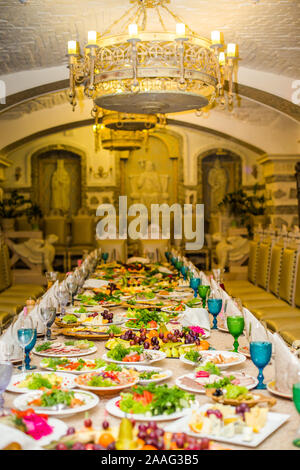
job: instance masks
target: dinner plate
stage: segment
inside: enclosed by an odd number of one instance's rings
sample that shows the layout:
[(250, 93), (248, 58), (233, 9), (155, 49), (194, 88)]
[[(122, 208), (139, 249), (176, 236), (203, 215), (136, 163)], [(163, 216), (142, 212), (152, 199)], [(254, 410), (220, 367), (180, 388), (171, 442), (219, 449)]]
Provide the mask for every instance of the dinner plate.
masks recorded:
[[(287, 421), (290, 416), (286, 414), (277, 413), (269, 411), (266, 424), (258, 433), (253, 433), (253, 439), (249, 441), (242, 440), (242, 436), (236, 435), (232, 438), (228, 438), (218, 435), (196, 433), (190, 430), (189, 424), (192, 414), (191, 412), (186, 416), (165, 426), (164, 429), (167, 432), (177, 432), (180, 428), (180, 432), (188, 434), (190, 436), (199, 438), (204, 437), (216, 441), (224, 442), (232, 444), (254, 448), (260, 444), (275, 431)], [(198, 409), (198, 411), (204, 411), (211, 407), (211, 404), (205, 404)]]
[(274, 379), (273, 381), (269, 381), (266, 385), (267, 385), (267, 390), (271, 393), (282, 398), (284, 398), (292, 400), (293, 398), (292, 394), (289, 394), (281, 392), (276, 389), (276, 383)]
[(90, 392), (78, 389), (73, 390), (75, 398), (77, 398), (85, 401), (85, 403), (75, 408), (70, 408), (59, 410), (54, 410), (49, 407), (36, 407), (33, 405), (28, 405), (31, 401), (40, 397), (44, 393), (41, 391), (35, 391), (28, 393), (19, 395), (14, 401), (13, 404), (15, 408), (21, 410), (25, 410), (31, 408), (38, 414), (43, 414), (61, 416), (68, 416), (83, 412), (95, 407), (99, 402), (99, 398), (94, 394)]
[(16, 383), (21, 382), (29, 375), (33, 375), (38, 374), (45, 376), (49, 375), (54, 373), (62, 378), (61, 388), (66, 389), (70, 389), (75, 387), (75, 383), (74, 381), (75, 377), (70, 373), (58, 372), (54, 371), (50, 372), (44, 371), (35, 371), (29, 372), (24, 373), (16, 374), (12, 376), (9, 384), (6, 390), (15, 393), (27, 393), (33, 390), (26, 387), (22, 388), (17, 387)]
[(145, 385), (152, 383), (158, 383), (168, 379), (169, 378), (173, 375), (172, 371), (168, 369), (164, 369), (157, 367), (143, 367), (141, 366), (138, 370), (139, 372), (143, 372), (143, 371), (147, 372), (152, 371), (163, 374), (163, 377), (162, 377), (155, 379), (152, 378), (147, 380), (148, 379), (139, 379), (139, 383)]
[[(108, 387), (97, 387), (78, 383), (76, 380), (76, 383), (77, 387), (81, 389), (96, 393), (101, 392), (110, 392), (113, 394), (114, 392), (117, 393), (122, 390), (127, 389), (133, 386), (139, 382), (138, 378), (135, 378), (137, 379), (131, 381), (130, 383)], [(80, 380), (80, 377), (77, 378)]]
[(76, 306), (78, 307), (67, 307), (64, 314), (62, 316), (66, 315), (67, 314), (71, 314), (80, 317), (80, 316), (82, 313), (93, 312), (102, 313), (104, 309), (101, 307), (93, 306), (95, 307), (86, 307), (87, 312), (83, 312), (81, 313), (75, 311), (80, 309), (80, 307)]
[[(199, 407), (197, 402), (189, 408), (185, 408), (180, 411), (168, 415), (166, 414), (162, 415), (150, 416), (143, 414), (126, 413), (120, 410), (116, 403), (122, 398), (119, 396), (112, 399), (107, 402), (106, 407), (106, 411), (113, 416), (120, 418), (125, 418), (131, 417), (135, 419), (133, 420), (140, 421), (168, 421), (178, 419), (184, 416), (190, 412), (190, 410)], [(180, 429), (179, 427), (176, 432)]]
[[(153, 359), (146, 361), (147, 360), (137, 362), (136, 364), (139, 365), (145, 365), (160, 361), (166, 358), (166, 354), (164, 352), (160, 351), (153, 351), (152, 349), (151, 354), (153, 354)], [(136, 363), (131, 362), (127, 362), (119, 361), (109, 358), (105, 352), (102, 357), (105, 361), (119, 364), (128, 365), (133, 365)]]
[(37, 352), (34, 347), (32, 352), (37, 355), (39, 356), (46, 357), (77, 357), (89, 355), (94, 353), (97, 352), (97, 348), (98, 347), (94, 346), (92, 347), (87, 349), (83, 349), (79, 352), (65, 353), (67, 352), (61, 353), (58, 352), (54, 354), (50, 352), (51, 353), (46, 353), (42, 351), (41, 352)]
[(7, 425), (3, 423), (0, 423), (0, 450), (11, 442), (18, 442), (22, 446), (22, 450), (43, 450), (42, 447), (48, 445), (53, 441), (57, 441), (66, 434), (68, 428), (67, 424), (60, 420), (56, 418), (51, 418), (51, 416), (48, 420), (48, 424), (52, 427), (52, 433), (37, 440), (26, 434), (20, 430), (11, 426)]
[[(176, 379), (175, 384), (175, 385), (184, 390), (193, 393), (197, 393), (204, 394), (206, 393), (206, 389), (204, 387), (201, 389), (181, 383), (181, 379), (187, 378), (191, 379), (195, 379), (195, 373), (191, 373), (180, 376)], [(245, 386), (248, 390), (252, 390), (258, 384), (258, 380), (256, 378), (246, 374), (244, 374), (240, 372), (236, 372), (231, 375), (234, 375), (237, 379), (242, 378), (252, 379), (252, 384), (250, 385), (243, 385), (243, 383), (239, 383), (238, 385), (241, 386)], [(220, 380), (225, 376), (223, 376), (224, 375), (220, 376)], [(199, 381), (202, 378), (198, 378)]]
[[(86, 370), (80, 370), (78, 371), (74, 370), (70, 370), (68, 369), (64, 371), (56, 371), (58, 372), (65, 373), (69, 375), (77, 375), (84, 374), (90, 372), (98, 372), (102, 370), (104, 368), (102, 367), (99, 368)], [(53, 368), (45, 366), (41, 361), (39, 367), (54, 372), (56, 372)], [(71, 361), (77, 362), (77, 358), (70, 358), (70, 362)], [(93, 361), (95, 360), (91, 359), (87, 361)]]
[(213, 350), (208, 350), (210, 351), (204, 350), (206, 351), (200, 351), (201, 354), (204, 360), (204, 361), (196, 363), (187, 359), (182, 355), (181, 354), (180, 359), (183, 363), (191, 365), (195, 367), (195, 366), (199, 365), (203, 365), (207, 362), (208, 362), (216, 356), (220, 354), (226, 358), (232, 357), (236, 360), (229, 363), (216, 363), (216, 366), (220, 369), (225, 369), (233, 366), (238, 365), (246, 361), (246, 357), (242, 354), (228, 351), (224, 350), (223, 351)]

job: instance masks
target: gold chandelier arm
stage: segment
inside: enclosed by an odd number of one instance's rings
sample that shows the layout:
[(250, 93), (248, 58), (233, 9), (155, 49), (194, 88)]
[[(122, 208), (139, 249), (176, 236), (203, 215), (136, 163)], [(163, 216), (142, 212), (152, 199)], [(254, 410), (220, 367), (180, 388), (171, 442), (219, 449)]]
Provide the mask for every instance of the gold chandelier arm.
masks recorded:
[(129, 18), (129, 24), (138, 12), (138, 11), (140, 8), (140, 6), (136, 7), (136, 5), (134, 5), (119, 18), (112, 23), (102, 34), (102, 36), (109, 34), (115, 26), (119, 24), (122, 20), (134, 10), (135, 10), (134, 16), (133, 14), (130, 20)]
[(157, 15), (159, 19), (161, 25), (164, 31), (166, 31), (166, 27), (164, 23), (160, 12), (158, 7), (156, 5), (156, 9)]

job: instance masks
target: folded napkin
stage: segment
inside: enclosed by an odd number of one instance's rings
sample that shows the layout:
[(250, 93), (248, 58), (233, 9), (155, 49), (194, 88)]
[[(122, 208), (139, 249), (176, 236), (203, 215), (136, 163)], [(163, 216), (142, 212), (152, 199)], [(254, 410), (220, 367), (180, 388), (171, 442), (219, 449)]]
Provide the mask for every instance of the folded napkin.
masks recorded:
[(203, 308), (192, 308), (186, 307), (186, 309), (184, 312), (184, 316), (181, 320), (182, 327), (183, 326), (198, 326), (204, 329), (209, 332), (210, 332), (210, 325), (209, 314), (207, 310)]
[(281, 337), (276, 333), (273, 336), (275, 347), (275, 375), (276, 389), (280, 392), (288, 394), (292, 394), (292, 388), (293, 384), (300, 382), (300, 376), (298, 375), (300, 371), (300, 362), (296, 354), (292, 353), (289, 348)]
[(204, 285), (210, 285), (210, 283), (209, 279), (202, 270), (201, 272), (200, 270), (200, 278), (203, 286)]
[(83, 287), (84, 288), (101, 288), (109, 285), (109, 281), (98, 279), (87, 279), (84, 284)]
[(273, 353), (275, 349), (274, 339), (274, 335), (270, 331), (266, 329), (260, 321), (247, 309), (243, 308), (244, 317), (245, 323), (245, 329), (248, 340), (249, 336), (251, 330), (252, 339), (255, 341), (271, 341), (273, 348)]
[(158, 268), (159, 272), (167, 274), (173, 274), (173, 273), (169, 268), (162, 266), (161, 266)]

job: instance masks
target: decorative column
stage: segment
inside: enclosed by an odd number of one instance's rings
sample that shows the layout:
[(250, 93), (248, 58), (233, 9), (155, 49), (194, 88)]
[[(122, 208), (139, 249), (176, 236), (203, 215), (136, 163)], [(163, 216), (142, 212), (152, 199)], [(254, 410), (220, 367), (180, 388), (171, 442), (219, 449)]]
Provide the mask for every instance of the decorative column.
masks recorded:
[(295, 174), (295, 164), (300, 161), (300, 154), (289, 155), (279, 154), (274, 154), (270, 155), (266, 154), (256, 160), (262, 166), (265, 183), (266, 191), (265, 195), (267, 199), (267, 214), (271, 224), (277, 227), (281, 227), (283, 223), (289, 226), (298, 225), (298, 209), (297, 186)]

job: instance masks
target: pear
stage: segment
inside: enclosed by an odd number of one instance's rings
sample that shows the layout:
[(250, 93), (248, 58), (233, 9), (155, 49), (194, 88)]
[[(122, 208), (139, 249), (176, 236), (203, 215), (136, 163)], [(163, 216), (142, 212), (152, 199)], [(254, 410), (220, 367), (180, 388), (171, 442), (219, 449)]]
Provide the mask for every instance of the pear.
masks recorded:
[(133, 437), (133, 427), (131, 421), (127, 418), (123, 418), (120, 424), (118, 439), (116, 442), (116, 449), (119, 450), (133, 450), (137, 448), (137, 444)]

